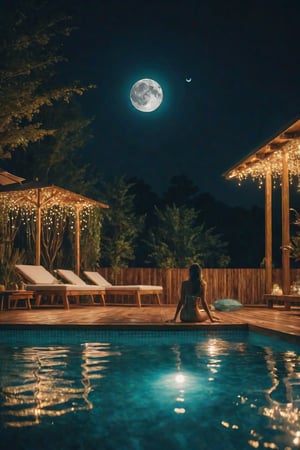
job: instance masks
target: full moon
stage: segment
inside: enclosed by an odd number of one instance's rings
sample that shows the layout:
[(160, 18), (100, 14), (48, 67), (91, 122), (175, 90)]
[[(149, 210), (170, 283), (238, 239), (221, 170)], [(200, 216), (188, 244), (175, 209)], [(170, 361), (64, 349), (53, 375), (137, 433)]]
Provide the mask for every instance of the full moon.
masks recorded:
[(133, 84), (130, 93), (130, 99), (133, 106), (138, 110), (144, 112), (151, 112), (155, 110), (159, 107), (162, 102), (163, 98), (163, 92), (161, 86), (155, 81), (151, 79), (142, 79)]

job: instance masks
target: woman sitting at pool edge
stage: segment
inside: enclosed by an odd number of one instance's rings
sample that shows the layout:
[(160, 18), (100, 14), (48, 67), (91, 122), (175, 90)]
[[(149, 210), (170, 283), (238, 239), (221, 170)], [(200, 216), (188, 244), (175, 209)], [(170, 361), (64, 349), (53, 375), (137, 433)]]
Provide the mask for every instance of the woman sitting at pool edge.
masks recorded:
[[(175, 322), (179, 313), (181, 322), (202, 322), (208, 319), (212, 322), (219, 321), (219, 318), (212, 315), (207, 304), (205, 296), (206, 294), (206, 282), (202, 277), (202, 268), (197, 264), (192, 264), (189, 269), (189, 279), (182, 282), (181, 289), (181, 295), (175, 313), (174, 318), (167, 322)], [(200, 303), (202, 304), (203, 310), (200, 309)]]

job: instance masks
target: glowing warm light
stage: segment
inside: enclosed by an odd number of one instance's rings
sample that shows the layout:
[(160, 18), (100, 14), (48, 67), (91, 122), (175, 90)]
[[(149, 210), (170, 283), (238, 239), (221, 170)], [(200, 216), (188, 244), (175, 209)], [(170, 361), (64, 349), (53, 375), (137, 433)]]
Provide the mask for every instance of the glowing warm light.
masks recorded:
[(230, 426), (231, 425), (227, 422), (223, 421), (221, 423), (225, 428), (229, 428)]
[(177, 374), (175, 378), (175, 379), (178, 384), (183, 384), (185, 380), (185, 379), (184, 375), (180, 374)]
[(240, 400), (241, 404), (245, 404), (248, 400), (248, 398), (244, 396), (240, 395), (238, 395), (238, 397)]
[(187, 411), (183, 408), (174, 408), (174, 412), (178, 414), (183, 414)]
[[(21, 356), (25, 358), (29, 355), (28, 359), (32, 360), (30, 367), (22, 373), (17, 385), (7, 385), (2, 387), (2, 395), (5, 401), (6, 413), (5, 426), (20, 428), (39, 425), (45, 417), (58, 417), (70, 413), (89, 410), (93, 408), (93, 404), (89, 399), (91, 388), (91, 382), (94, 378), (94, 372), (98, 371), (100, 375), (106, 367), (104, 358), (107, 354), (107, 346), (97, 348), (93, 345), (91, 349), (86, 346), (83, 352), (82, 378), (78, 382), (68, 378), (68, 364), (69, 350), (58, 347), (49, 347), (45, 350), (34, 348), (34, 355), (32, 359), (31, 350), (24, 349)], [(38, 368), (34, 362), (38, 360)], [(33, 373), (39, 375), (33, 377)]]
[(217, 340), (215, 339), (208, 339), (207, 346), (207, 350), (209, 355), (212, 356), (216, 355), (218, 353)]
[(106, 205), (72, 192), (53, 186), (49, 187), (15, 191), (1, 192), (0, 197), (0, 207), (3, 214), (4, 212), (8, 215), (8, 219), (12, 226), (16, 226), (16, 222), (19, 217), (23, 225), (30, 225), (30, 223), (36, 223), (37, 217), (37, 207), (39, 203), (41, 209), (42, 219), (42, 224), (49, 229), (58, 224), (66, 221), (66, 216), (68, 216), (70, 221), (70, 228), (75, 230), (76, 212), (79, 211), (80, 228), (83, 231), (88, 228), (88, 222), (90, 215), (94, 213), (96, 207), (108, 207)]
[(296, 434), (296, 436), (293, 440), (293, 443), (298, 446), (300, 445), (300, 432), (299, 430)]
[(232, 429), (239, 429), (239, 426), (235, 424), (234, 424), (231, 426), (229, 422), (225, 421), (222, 421), (221, 423), (223, 427), (228, 428), (230, 428), (230, 425)]
[(262, 155), (262, 158), (257, 154), (247, 161), (231, 171), (228, 175), (228, 179), (236, 178), (238, 181), (238, 186), (247, 179), (251, 179), (257, 182), (260, 188), (263, 186), (265, 177), (268, 173), (272, 175), (273, 187), (274, 188), (281, 184), (281, 179), (283, 168), (283, 155), (287, 154), (287, 160), (290, 184), (292, 184), (294, 179), (300, 177), (300, 150), (299, 139), (297, 140), (293, 140), (289, 142), (280, 149), (271, 153), (266, 156)]
[[(65, 234), (66, 227), (68, 226), (71, 233), (75, 236), (79, 236), (88, 230), (97, 217), (99, 208), (106, 208), (109, 206), (104, 204), (67, 190), (54, 186), (40, 187), (26, 189), (21, 187), (19, 190), (5, 191), (0, 193), (0, 214), (2, 218), (2, 233), (8, 241), (13, 242), (19, 230), (26, 234), (28, 241), (33, 245), (37, 245), (34, 241), (34, 237), (40, 240), (41, 246), (47, 253), (51, 253), (51, 257), (55, 255), (62, 244)], [(78, 257), (80, 251), (79, 247), (74, 250)], [(40, 250), (36, 256), (39, 262)], [(41, 233), (37, 235), (39, 228)]]
[(252, 446), (254, 448), (258, 448), (260, 444), (259, 443), (258, 441), (250, 440), (248, 442), (250, 446)]

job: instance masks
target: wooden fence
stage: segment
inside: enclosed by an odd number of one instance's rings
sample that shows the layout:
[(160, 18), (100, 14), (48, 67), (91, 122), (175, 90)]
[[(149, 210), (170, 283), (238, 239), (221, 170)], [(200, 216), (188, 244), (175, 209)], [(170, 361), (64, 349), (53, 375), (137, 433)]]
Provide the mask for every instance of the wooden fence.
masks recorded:
[[(210, 305), (215, 299), (226, 298), (237, 299), (243, 304), (252, 305), (263, 304), (263, 296), (265, 293), (265, 269), (203, 269), (203, 275), (207, 283), (207, 300)], [(180, 293), (181, 282), (188, 278), (188, 269), (165, 269), (143, 268), (124, 268), (113, 278), (111, 268), (102, 268), (98, 270), (105, 278), (114, 284), (139, 284), (162, 285), (164, 292), (162, 302), (167, 305), (177, 304)], [(273, 282), (282, 285), (282, 273), (281, 269), (273, 269)], [(300, 269), (291, 269), (291, 282), (300, 279)], [(151, 298), (142, 301), (146, 304), (151, 302)]]

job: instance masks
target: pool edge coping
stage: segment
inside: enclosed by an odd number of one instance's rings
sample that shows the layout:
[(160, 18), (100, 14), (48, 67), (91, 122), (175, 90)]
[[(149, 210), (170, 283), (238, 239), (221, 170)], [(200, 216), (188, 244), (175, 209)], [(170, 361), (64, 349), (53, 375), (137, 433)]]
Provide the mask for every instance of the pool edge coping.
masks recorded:
[(296, 345), (300, 345), (300, 336), (296, 334), (288, 333), (247, 323), (239, 324), (221, 324), (217, 323), (211, 324), (186, 324), (180, 323), (142, 324), (123, 323), (121, 324), (46, 324), (0, 324), (0, 330), (30, 330), (49, 331), (70, 330), (111, 331), (175, 331), (180, 333), (182, 331), (212, 331), (216, 332), (229, 331), (251, 331), (271, 337), (279, 338), (280, 339)]

